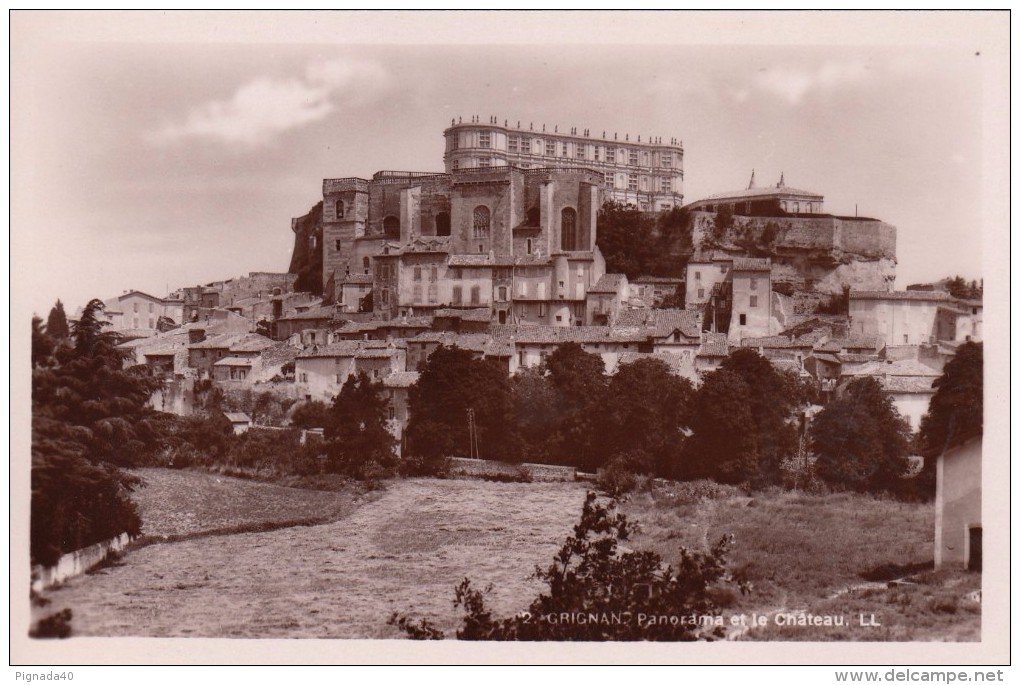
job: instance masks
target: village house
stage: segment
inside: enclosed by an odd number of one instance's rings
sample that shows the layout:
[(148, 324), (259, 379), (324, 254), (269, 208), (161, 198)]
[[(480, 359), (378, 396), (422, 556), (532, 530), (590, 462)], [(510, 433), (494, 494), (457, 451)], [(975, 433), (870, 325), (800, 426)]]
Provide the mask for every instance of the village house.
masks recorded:
[(874, 377), (890, 397), (895, 408), (909, 423), (912, 430), (916, 431), (920, 426), (921, 419), (927, 412), (930, 401), (935, 392), (932, 384), (940, 376), (940, 372), (913, 359), (897, 360), (879, 359), (879, 360), (844, 368), (836, 391), (837, 396), (847, 384), (854, 379), (867, 376)]
[[(710, 302), (714, 292), (719, 293), (719, 290), (714, 290), (717, 286), (727, 280), (733, 259), (725, 257), (709, 257), (703, 256), (699, 253), (687, 262), (685, 281), (686, 286), (685, 299), (685, 307), (691, 309), (700, 309)], [(726, 309), (725, 303), (716, 303), (720, 308)]]
[(410, 388), (417, 383), (420, 373), (413, 371), (399, 371), (390, 374), (383, 379), (383, 393), (388, 403), (388, 418), (387, 427), (397, 441), (395, 450), (398, 457), (403, 453), (403, 435), (410, 417), (408, 396)]
[(644, 307), (662, 307), (667, 299), (672, 300), (675, 306), (683, 306), (681, 301), (685, 295), (685, 283), (683, 278), (642, 275), (630, 281), (630, 302), (635, 305), (638, 301)]
[(727, 335), (723, 333), (704, 332), (701, 344), (695, 357), (695, 365), (697, 370), (702, 376), (706, 373), (716, 370), (728, 356), (730, 349)]
[(940, 306), (945, 306), (953, 300), (949, 294), (941, 291), (902, 291), (888, 292), (851, 290), (849, 296), (849, 313), (851, 334), (859, 336), (878, 335), (887, 346), (929, 344), (936, 340), (936, 320)]
[[(260, 363), (259, 358), (262, 351), (274, 345), (273, 341), (263, 336), (252, 333), (225, 333), (198, 340), (189, 344), (189, 367), (195, 369), (199, 378), (223, 380), (245, 380)], [(214, 373), (214, 367), (218, 362), (230, 358), (229, 362), (220, 366), (220, 370)]]
[(935, 537), (934, 552), (936, 569), (949, 568), (964, 568), (974, 571), (981, 571), (982, 564), (982, 437), (978, 436), (945, 451), (938, 458), (936, 471), (935, 522)]
[(728, 333), (730, 341), (737, 342), (746, 337), (769, 336), (782, 329), (779, 323), (773, 321), (772, 306), (771, 266), (769, 259), (751, 258), (734, 258), (729, 275), (731, 295), (730, 311), (731, 311)]
[(701, 313), (691, 310), (672, 308), (661, 309), (637, 309), (621, 310), (615, 322), (617, 327), (640, 327), (648, 330), (653, 352), (680, 353), (684, 351), (697, 352), (702, 343)]
[(586, 301), (587, 325), (609, 325), (616, 322), (622, 308), (626, 305), (629, 298), (629, 285), (626, 276), (622, 274), (604, 274), (594, 286), (588, 289)]
[(374, 380), (381, 380), (392, 373), (406, 370), (406, 351), (403, 341), (391, 342), (369, 340), (365, 341), (341, 341), (330, 344), (304, 349), (295, 356), (295, 388), (307, 399), (330, 400), (338, 394), (351, 375), (364, 373)]

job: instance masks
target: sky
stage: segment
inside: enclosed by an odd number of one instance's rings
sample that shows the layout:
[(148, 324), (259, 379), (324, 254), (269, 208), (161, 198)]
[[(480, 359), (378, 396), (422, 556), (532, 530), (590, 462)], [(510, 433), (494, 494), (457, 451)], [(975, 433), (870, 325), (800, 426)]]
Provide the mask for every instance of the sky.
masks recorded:
[(984, 277), (983, 247), (1000, 228), (989, 211), (989, 95), (1007, 86), (989, 78), (988, 62), (1001, 44), (951, 15), (927, 38), (919, 19), (883, 15), (851, 17), (861, 30), (832, 30), (838, 16), (751, 15), (473, 14), (464, 15), (315, 13), (224, 15), (58, 14), (44, 18), (29, 12), (12, 17), (12, 291), (16, 300), (44, 317), (58, 297), (70, 312), (93, 297), (108, 298), (134, 288), (160, 297), (179, 287), (288, 267), (293, 240), (289, 222), (321, 200), (321, 180), (328, 177), (369, 176), (379, 170), (442, 171), (443, 130), (454, 117), (471, 116), (601, 132), (683, 139), (686, 202), (746, 186), (753, 168), (759, 187), (785, 175), (786, 185), (822, 193), (829, 213), (875, 217), (898, 227), (898, 288), (959, 273), (971, 280)]

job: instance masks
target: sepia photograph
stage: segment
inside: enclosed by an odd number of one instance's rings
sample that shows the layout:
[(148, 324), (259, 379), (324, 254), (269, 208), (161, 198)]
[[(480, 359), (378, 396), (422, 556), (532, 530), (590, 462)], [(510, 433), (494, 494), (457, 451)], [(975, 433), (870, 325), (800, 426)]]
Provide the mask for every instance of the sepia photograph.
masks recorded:
[(11, 363), (12, 401), (11, 663), (504, 663), (997, 664), (1009, 663), (1008, 257), (1009, 215), (1009, 12), (11, 12)]

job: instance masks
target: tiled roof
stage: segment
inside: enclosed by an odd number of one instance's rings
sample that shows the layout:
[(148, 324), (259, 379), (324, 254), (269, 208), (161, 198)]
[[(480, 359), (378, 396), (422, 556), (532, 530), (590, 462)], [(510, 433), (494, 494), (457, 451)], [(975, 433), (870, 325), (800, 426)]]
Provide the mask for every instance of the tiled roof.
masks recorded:
[(251, 367), (253, 359), (249, 358), (230, 356), (219, 360), (212, 365), (216, 366)]
[(341, 327), (336, 330), (336, 334), (355, 334), (365, 332), (375, 331), (390, 322), (378, 321), (369, 321), (365, 322), (347, 321)]
[(343, 357), (353, 357), (356, 352), (361, 341), (341, 341), (330, 345), (316, 346), (300, 351), (296, 356), (297, 359), (314, 358)]
[(239, 342), (246, 334), (232, 333), (226, 333), (211, 336), (200, 342), (190, 344), (188, 349), (229, 349), (235, 343)]
[(881, 376), (878, 380), (887, 392), (898, 393), (934, 394), (935, 390), (932, 386), (933, 380), (931, 377), (919, 376), (891, 376), (887, 377)]
[(748, 197), (791, 196), (807, 197), (816, 198), (822, 200), (823, 196), (816, 193), (785, 186), (765, 186), (767, 187), (753, 188), (719, 193), (707, 196), (704, 200), (739, 199)]
[(617, 326), (637, 326), (654, 327), (654, 337), (667, 337), (677, 329), (687, 338), (700, 339), (700, 330), (696, 311), (676, 308), (667, 309), (632, 309), (622, 310), (616, 320)]
[(710, 333), (706, 332), (703, 337), (703, 341), (698, 352), (698, 356), (712, 356), (716, 357), (729, 355), (729, 347), (726, 333)]
[(486, 308), (460, 309), (448, 308), (440, 308), (434, 312), (434, 317), (456, 318), (463, 321), (482, 322), (488, 322), (492, 318), (490, 310)]
[(940, 376), (940, 372), (914, 359), (906, 359), (897, 361), (879, 360), (873, 361), (855, 369), (844, 371), (845, 375), (853, 375), (857, 376), (868, 375), (882, 376), (886, 375), (895, 376), (912, 376), (934, 378)]
[(280, 320), (329, 320), (335, 318), (337, 314), (336, 309), (330, 305), (325, 307), (315, 307), (303, 312), (297, 312), (281, 318)]
[(488, 254), (455, 254), (449, 256), (448, 266), (453, 267), (476, 267), (493, 266), (492, 260)]
[(366, 348), (357, 350), (354, 355), (356, 359), (383, 359), (390, 358), (395, 352), (396, 348)]
[(937, 306), (937, 310), (939, 311), (957, 315), (970, 315), (971, 313), (969, 309), (959, 308), (959, 306), (954, 306), (952, 302), (945, 304), (941, 304)]
[(824, 352), (820, 352), (816, 351), (811, 355), (814, 359), (825, 362), (835, 364), (841, 364), (840, 360), (838, 356), (830, 353)]
[(272, 340), (264, 336), (257, 334), (247, 334), (229, 347), (231, 352), (260, 352), (277, 344)]
[(866, 350), (874, 352), (885, 346), (879, 336), (860, 336), (852, 338), (833, 338), (822, 343), (815, 345), (814, 349), (818, 351), (837, 353), (843, 350)]
[(514, 346), (507, 338), (490, 338), (486, 345), (484, 353), (486, 357), (491, 357), (504, 358), (512, 356), (514, 352)]
[(414, 316), (402, 317), (386, 321), (372, 322), (376, 324), (374, 329), (387, 328), (431, 328), (433, 321), (433, 316)]
[(620, 287), (626, 283), (626, 276), (622, 274), (612, 274), (608, 273), (603, 275), (595, 285), (588, 290), (589, 293), (600, 293), (615, 294), (619, 291)]
[(810, 342), (793, 339), (783, 336), (768, 336), (766, 337), (750, 337), (741, 339), (740, 344), (741, 347), (777, 349), (802, 348), (811, 348)]
[(648, 353), (642, 353), (629, 351), (621, 352), (617, 367), (636, 362), (641, 359), (653, 359), (661, 361), (667, 365), (673, 375), (696, 379), (697, 375), (694, 365), (693, 354), (685, 350), (679, 353), (666, 352)]
[(250, 423), (251, 419), (246, 413), (240, 412), (224, 412), (224, 416), (233, 423)]
[(533, 254), (527, 255), (528, 254), (515, 257), (513, 261), (515, 265), (526, 266), (538, 266), (551, 264), (551, 258), (547, 255)]
[(341, 284), (373, 284), (373, 278), (371, 274), (355, 273), (345, 274), (343, 278), (340, 281)]
[(280, 343), (272, 347), (265, 349), (262, 354), (263, 363), (269, 366), (285, 363), (292, 361), (298, 356), (299, 349), (287, 343)]
[(566, 327), (542, 325), (506, 325), (492, 324), (489, 333), (495, 337), (512, 338), (518, 343), (529, 344), (559, 344), (571, 342), (592, 344), (605, 343), (624, 343), (647, 342), (654, 332), (651, 327), (593, 326), (574, 326)]
[(848, 364), (859, 363), (864, 363), (876, 360), (875, 359), (873, 354), (843, 353), (841, 353), (835, 356), (839, 362)]
[(409, 388), (418, 381), (420, 374), (415, 371), (405, 371), (401, 372), (395, 372), (388, 375), (383, 379), (383, 386), (393, 388)]
[(902, 300), (925, 301), (947, 301), (953, 299), (948, 293), (941, 291), (859, 291), (851, 290), (849, 296), (851, 300)]
[(632, 280), (633, 283), (650, 284), (662, 284), (677, 285), (684, 282), (683, 278), (642, 275)]
[(770, 271), (771, 267), (769, 258), (734, 258), (732, 267), (733, 271)]

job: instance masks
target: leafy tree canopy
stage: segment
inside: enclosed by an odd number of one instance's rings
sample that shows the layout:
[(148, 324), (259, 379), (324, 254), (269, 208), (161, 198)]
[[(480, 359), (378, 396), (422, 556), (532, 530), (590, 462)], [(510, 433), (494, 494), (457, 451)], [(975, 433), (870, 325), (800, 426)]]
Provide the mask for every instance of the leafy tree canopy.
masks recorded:
[(945, 364), (942, 376), (933, 383), (936, 391), (930, 402), (928, 412), (922, 419), (920, 430), (921, 447), (928, 456), (937, 455), (949, 447), (959, 444), (983, 432), (983, 343), (967, 342), (959, 347), (955, 356)]
[(911, 442), (911, 432), (908, 423), (897, 411), (877, 380), (870, 376), (850, 382), (841, 397), (830, 402), (813, 420), (810, 432), (811, 447), (817, 456), (816, 473), (834, 488), (865, 492), (894, 492), (900, 489), (907, 466), (907, 457)]
[(388, 402), (381, 392), (381, 385), (374, 383), (367, 374), (361, 372), (356, 376), (350, 377), (334, 400), (325, 430), (325, 435), (329, 469), (334, 472), (347, 474), (359, 478), (371, 477), (393, 468), (397, 464), (394, 451), (395, 439), (386, 426), (388, 419)]
[(495, 363), (475, 358), (470, 351), (454, 347), (441, 346), (427, 359), (418, 381), (409, 394), (410, 419), (407, 428), (408, 451), (418, 457), (432, 458), (469, 454), (468, 408), (472, 410), (481, 454), (486, 459), (515, 460), (519, 455), (519, 442), (513, 422), (513, 403), (510, 380), (506, 372)]
[(53, 308), (51, 308), (47, 321), (46, 332), (50, 337), (60, 340), (67, 338), (70, 334), (70, 330), (62, 302), (58, 299)]

